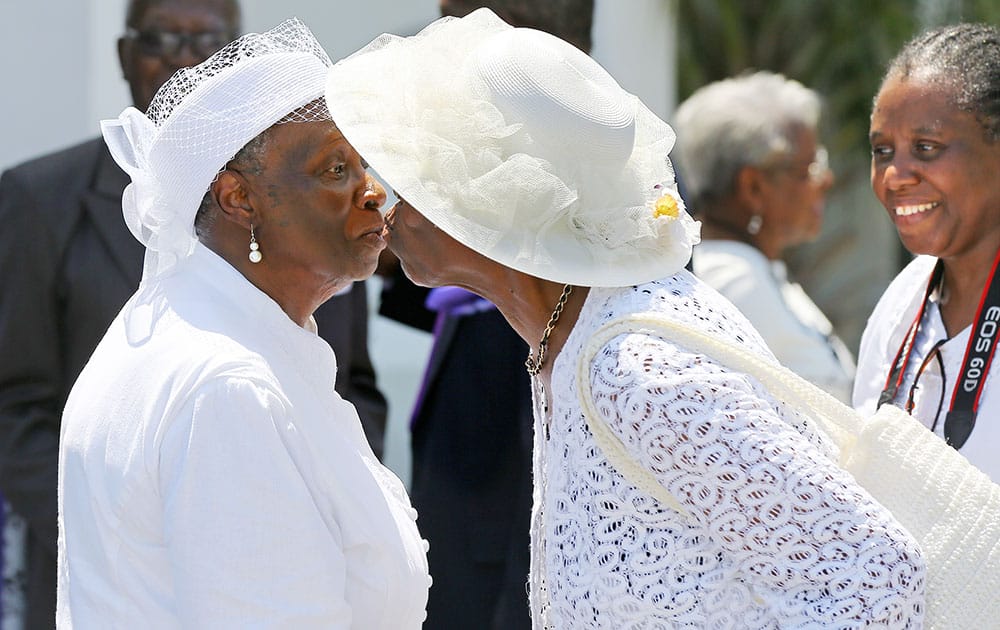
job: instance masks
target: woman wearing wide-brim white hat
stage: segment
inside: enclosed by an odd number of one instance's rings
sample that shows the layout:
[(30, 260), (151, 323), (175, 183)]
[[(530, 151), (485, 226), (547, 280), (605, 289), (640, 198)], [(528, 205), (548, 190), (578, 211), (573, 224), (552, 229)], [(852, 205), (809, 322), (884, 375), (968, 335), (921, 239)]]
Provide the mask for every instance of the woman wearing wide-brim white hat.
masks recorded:
[(756, 380), (636, 325), (607, 336), (605, 324), (645, 315), (666, 317), (769, 358), (771, 354), (752, 327), (734, 307), (683, 269), (699, 231), (678, 197), (669, 158), (673, 131), (586, 55), (562, 40), (535, 30), (511, 28), (486, 9), (460, 19), (441, 19), (410, 39), (385, 35), (331, 69), (326, 92), (331, 113), (346, 137), (401, 198), (387, 216), (386, 239), (412, 281), (428, 286), (459, 285), (493, 301), (533, 350), (526, 364), (533, 377), (536, 422), (530, 589), (534, 626), (560, 628), (717, 627), (920, 626), (925, 568), (917, 546), (896, 521), (829, 458), (830, 448), (810, 424), (776, 401)]

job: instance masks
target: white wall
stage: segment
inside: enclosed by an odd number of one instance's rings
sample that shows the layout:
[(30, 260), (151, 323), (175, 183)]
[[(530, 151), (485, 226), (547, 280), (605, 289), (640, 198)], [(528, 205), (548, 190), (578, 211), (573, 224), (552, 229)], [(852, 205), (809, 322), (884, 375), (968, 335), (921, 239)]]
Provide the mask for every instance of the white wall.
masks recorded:
[[(115, 42), (123, 27), (126, 0), (51, 0), (43, 2), (0, 0), (0, 55), (5, 85), (0, 93), (0, 169), (97, 135), (99, 119), (113, 117), (129, 104), (129, 93), (120, 75)], [(675, 101), (672, 0), (596, 0), (593, 55), (629, 90), (639, 95), (656, 114), (669, 116)], [(437, 17), (437, 0), (367, 0), (358, 3), (333, 0), (242, 0), (245, 31), (257, 32), (268, 29), (287, 17), (298, 17), (314, 31), (333, 59), (345, 56), (384, 31), (410, 35)], [(409, 447), (406, 421), (430, 345), (430, 338), (377, 316), (371, 326), (371, 348), (381, 384), (390, 399), (390, 431), (387, 446), (387, 463), (407, 481), (409, 475)], [(375, 301), (378, 282), (374, 282), (369, 296)]]
[(676, 56), (674, 10), (675, 0), (595, 0), (594, 46), (591, 52), (594, 58), (601, 62), (625, 89), (639, 96), (652, 112), (664, 118), (670, 117), (676, 104), (676, 83), (675, 76)]
[(0, 61), (2, 65), (3, 87), (0, 91), (0, 169), (22, 158), (52, 149), (93, 134), (94, 125), (89, 107), (82, 104), (90, 95), (89, 79), (91, 75), (90, 42), (93, 36), (89, 27), (90, 0), (53, 0), (47, 3), (18, 0), (0, 0)]

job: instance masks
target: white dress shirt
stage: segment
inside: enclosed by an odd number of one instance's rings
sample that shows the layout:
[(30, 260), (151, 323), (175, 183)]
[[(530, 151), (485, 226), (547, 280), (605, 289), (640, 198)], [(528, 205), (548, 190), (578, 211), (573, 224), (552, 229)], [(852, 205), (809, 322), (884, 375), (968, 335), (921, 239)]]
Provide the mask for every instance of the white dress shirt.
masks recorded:
[(694, 273), (735, 305), (750, 321), (782, 364), (846, 403), (850, 402), (855, 366), (849, 350), (835, 334), (829, 321), (798, 284), (789, 282), (783, 261), (769, 260), (758, 248), (734, 240), (703, 240), (695, 247), (692, 259)]
[(330, 348), (313, 330), (299, 328), (274, 302), (213, 252), (200, 245), (172, 274), (145, 287), (154, 292), (150, 309), (133, 311), (131, 317), (149, 318), (149, 337), (130, 341), (124, 315), (117, 317), (72, 390), (64, 413), (60, 448), (58, 622), (60, 628), (348, 628), (396, 630), (421, 627), (429, 583), (425, 546), (414, 523), (416, 516), (400, 481), (377, 461), (365, 439), (356, 411), (333, 390), (337, 362)]

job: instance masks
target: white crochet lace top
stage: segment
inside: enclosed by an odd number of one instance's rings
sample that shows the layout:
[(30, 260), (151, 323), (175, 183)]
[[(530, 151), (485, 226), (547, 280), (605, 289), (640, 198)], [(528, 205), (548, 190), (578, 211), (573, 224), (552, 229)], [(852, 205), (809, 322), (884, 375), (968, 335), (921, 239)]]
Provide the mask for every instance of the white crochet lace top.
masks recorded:
[(684, 271), (662, 281), (620, 289), (592, 289), (568, 340), (553, 364), (551, 400), (535, 378), (535, 491), (532, 524), (531, 606), (535, 629), (770, 628), (922, 628), (925, 567), (917, 545), (891, 515), (830, 460), (823, 439), (768, 394), (757, 381), (661, 339), (641, 334), (622, 334), (610, 340), (594, 358), (589, 371), (595, 409), (636, 460), (660, 481), (685, 508), (686, 515), (661, 505), (614, 470), (587, 427), (576, 388), (577, 364), (589, 337), (602, 325), (627, 313), (656, 312), (771, 357), (770, 352), (744, 317), (717, 293)]

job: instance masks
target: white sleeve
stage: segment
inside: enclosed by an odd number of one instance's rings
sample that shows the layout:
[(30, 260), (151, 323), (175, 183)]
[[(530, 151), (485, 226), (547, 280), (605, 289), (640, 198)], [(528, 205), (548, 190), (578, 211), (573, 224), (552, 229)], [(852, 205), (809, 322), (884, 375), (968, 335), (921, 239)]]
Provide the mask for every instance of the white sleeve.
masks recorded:
[[(765, 341), (780, 363), (799, 375), (825, 389), (846, 403), (851, 395), (846, 383), (851, 375), (845, 374), (843, 367), (827, 341), (820, 332), (809, 328), (790, 307), (779, 283), (766, 267), (751, 264), (740, 256), (716, 254), (713, 260), (717, 263), (705, 268), (703, 279), (721, 293), (743, 313)], [(825, 318), (808, 296), (800, 288), (801, 296), (819, 316)]]
[(831, 606), (843, 612), (844, 623), (891, 624), (896, 615), (912, 613), (921, 606), (925, 567), (916, 545), (892, 516), (801, 433), (785, 421), (760, 384), (745, 375), (726, 371), (706, 357), (644, 334), (627, 334), (612, 339), (594, 358), (590, 373), (595, 408), (637, 461), (657, 478), (736, 563), (740, 575), (749, 576), (757, 594), (789, 614), (798, 606), (801, 614)]
[(352, 613), (345, 599), (345, 563), (338, 531), (332, 531), (325, 523), (305, 481), (284, 443), (282, 432), (295, 432), (291, 411), (281, 397), (263, 385), (241, 378), (220, 378), (202, 387), (179, 413), (163, 437), (160, 451), (159, 478), (165, 535), (181, 627), (192, 628), (303, 628), (307, 627), (350, 628)]

